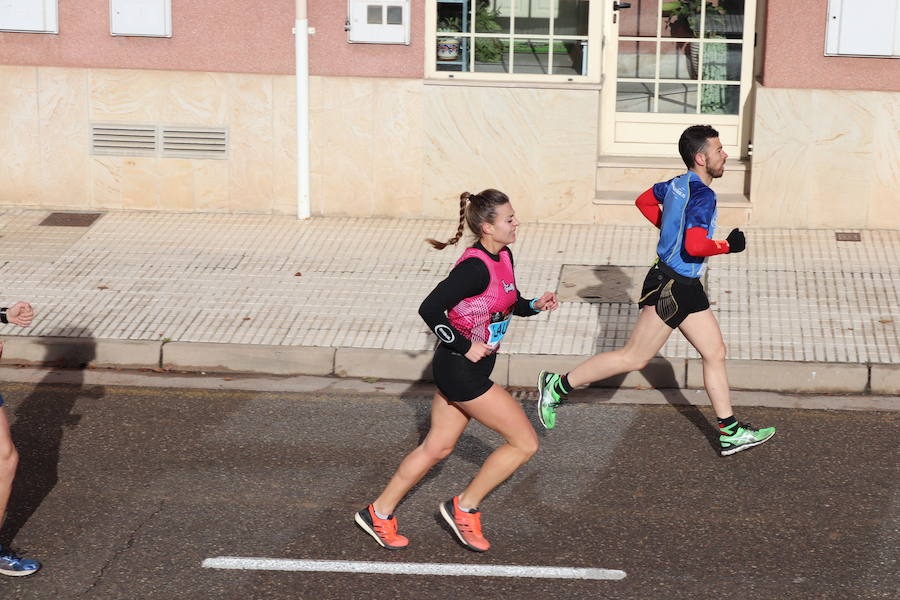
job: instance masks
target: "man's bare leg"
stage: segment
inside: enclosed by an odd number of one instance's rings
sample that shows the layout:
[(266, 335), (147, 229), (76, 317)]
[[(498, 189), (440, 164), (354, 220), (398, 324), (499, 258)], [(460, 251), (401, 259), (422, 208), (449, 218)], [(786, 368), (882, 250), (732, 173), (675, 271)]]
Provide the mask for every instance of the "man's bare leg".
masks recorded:
[(703, 376), (705, 389), (715, 412), (718, 418), (724, 419), (733, 415), (725, 361), (726, 355), (726, 348), (717, 319), (710, 309), (688, 315), (679, 327), (682, 333), (688, 341), (701, 355), (703, 362)]
[(588, 359), (569, 372), (568, 379), (572, 387), (579, 387), (623, 373), (643, 369), (651, 358), (655, 356), (665, 343), (673, 331), (657, 314), (654, 306), (647, 306), (641, 309), (638, 319), (628, 341), (624, 347), (613, 351), (601, 353)]
[(538, 381), (539, 396), (538, 403), (538, 417), (546, 429), (554, 429), (556, 420), (556, 409), (562, 396), (577, 387), (608, 378), (618, 374), (643, 369), (651, 358), (655, 356), (672, 333), (672, 328), (661, 319), (652, 305), (642, 308), (628, 341), (624, 347), (616, 350), (595, 355), (579, 365), (565, 376), (543, 371), (539, 374)]

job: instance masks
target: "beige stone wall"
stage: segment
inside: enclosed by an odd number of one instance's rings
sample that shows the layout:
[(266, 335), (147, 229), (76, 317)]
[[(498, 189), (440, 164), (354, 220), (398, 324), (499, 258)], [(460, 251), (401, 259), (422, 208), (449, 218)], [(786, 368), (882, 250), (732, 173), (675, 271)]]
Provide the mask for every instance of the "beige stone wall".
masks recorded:
[[(76, 209), (129, 209), (296, 214), (295, 82), (292, 76), (164, 71), (0, 66), (0, 121), (7, 124), (0, 146), (4, 159), (0, 164), (0, 204)], [(384, 78), (311, 77), (311, 206), (313, 215), (457, 216), (459, 192), (496, 187), (510, 194), (522, 219), (591, 222), (598, 119), (597, 92), (424, 85), (422, 80)], [(156, 157), (95, 156), (90, 153), (90, 122), (114, 122), (228, 127), (230, 152), (226, 160), (179, 159)]]
[[(0, 122), (6, 126), (0, 139), (0, 204), (70, 209), (129, 209), (296, 214), (296, 170), (294, 78), (290, 76), (166, 71), (0, 66)], [(311, 77), (311, 214), (457, 217), (459, 192), (495, 187), (509, 193), (521, 220), (596, 223), (599, 213), (594, 205), (599, 112), (598, 91), (427, 84), (418, 79), (329, 77)], [(896, 93), (758, 88), (751, 176), (752, 227), (900, 228), (900, 204), (892, 193), (900, 179), (900, 108)], [(229, 127), (229, 157), (225, 160), (93, 156), (90, 152), (90, 123), (113, 122)]]
[(577, 90), (433, 86), (424, 89), (425, 118), (423, 214), (430, 216), (456, 217), (459, 211), (458, 196), (463, 191), (476, 192), (489, 187), (500, 189), (510, 196), (519, 218), (527, 221), (594, 222), (595, 212), (592, 203), (595, 193), (595, 177), (598, 152), (599, 96), (597, 91)]
[[(139, 209), (296, 214), (296, 156), (294, 134), (294, 77), (284, 76), (139, 70), (121, 70), (0, 66), (0, 120), (7, 128), (0, 140), (0, 181), (0, 204), (77, 209)], [(229, 155), (227, 160), (180, 159), (149, 157), (95, 156), (90, 153), (90, 122), (119, 122), (169, 125), (224, 126), (229, 129)]]
[(888, 229), (900, 229), (900, 203), (894, 194), (900, 179), (900, 105), (897, 93), (890, 92), (789, 89), (757, 87), (751, 181), (752, 225), (773, 227)]
[(457, 217), (459, 193), (494, 187), (509, 194), (521, 219), (591, 223), (597, 151), (598, 92), (441, 85), (425, 85), (421, 80), (313, 77), (311, 88), (311, 127), (312, 209), (314, 214), (334, 214)]

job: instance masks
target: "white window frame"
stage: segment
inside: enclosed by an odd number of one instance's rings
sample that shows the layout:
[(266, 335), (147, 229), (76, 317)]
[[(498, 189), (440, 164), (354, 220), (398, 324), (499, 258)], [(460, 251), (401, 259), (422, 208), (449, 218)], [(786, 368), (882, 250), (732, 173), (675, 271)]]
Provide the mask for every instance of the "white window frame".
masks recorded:
[[(0, 31), (32, 33), (59, 34), (58, 14), (58, 0), (0, 0)], [(29, 8), (32, 14), (22, 16)]]
[[(410, 0), (348, 0), (348, 10), (347, 27), (349, 43), (392, 44), (410, 45), (410, 31), (411, 11)], [(388, 7), (401, 7), (402, 15), (400, 24), (388, 24), (384, 22), (380, 24), (369, 24), (367, 20), (367, 8), (376, 6), (381, 6), (382, 18), (386, 21)]]
[(825, 56), (887, 57), (900, 58), (900, 3), (896, 0), (829, 0), (826, 27)]
[[(172, 13), (171, 0), (109, 0), (109, 14), (110, 34), (114, 36), (155, 37), (172, 38)], [(146, 19), (148, 9), (153, 9), (157, 18), (155, 30), (146, 26), (150, 21)], [(135, 21), (142, 23), (140, 25), (134, 26)]]
[[(436, 46), (438, 37), (447, 37), (447, 33), (440, 35), (437, 31), (437, 5), (439, 1), (430, 0), (426, 3), (425, 28), (425, 79), (438, 80), (458, 80), (496, 82), (524, 82), (562, 84), (599, 84), (602, 80), (601, 62), (603, 41), (602, 22), (603, 9), (602, 2), (595, 0), (590, 3), (588, 30), (587, 64), (588, 70), (586, 75), (563, 74), (559, 75), (524, 73), (485, 72), (463, 71), (446, 71), (437, 69)], [(540, 39), (549, 36), (532, 34), (496, 34), (474, 33), (474, 21), (469, 26), (468, 37), (493, 38), (510, 40), (519, 39)], [(553, 40), (582, 39), (586, 36), (552, 35)], [(513, 8), (513, 32), (514, 30), (515, 6), (522, 4), (521, 0), (515, 0), (510, 4)], [(560, 0), (553, 0), (554, 5)]]

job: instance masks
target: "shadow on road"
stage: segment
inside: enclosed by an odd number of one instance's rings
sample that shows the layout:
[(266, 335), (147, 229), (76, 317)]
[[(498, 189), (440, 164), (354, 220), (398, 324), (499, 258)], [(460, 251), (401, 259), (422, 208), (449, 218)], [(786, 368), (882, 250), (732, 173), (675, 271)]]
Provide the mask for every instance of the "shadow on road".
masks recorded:
[[(82, 397), (103, 397), (103, 386), (84, 387), (83, 373), (95, 356), (95, 343), (92, 337), (80, 337), (77, 342), (55, 350), (48, 346), (45, 363), (54, 366), (23, 400), (16, 406), (14, 422), (11, 426), (11, 435), (19, 455), (19, 462), (8, 507), (6, 520), (0, 534), (0, 544), (7, 545), (28, 521), (55, 487), (59, 479), (58, 466), (65, 429), (78, 426), (81, 416), (73, 413), (75, 403)], [(66, 370), (66, 385), (59, 384), (59, 370)]]

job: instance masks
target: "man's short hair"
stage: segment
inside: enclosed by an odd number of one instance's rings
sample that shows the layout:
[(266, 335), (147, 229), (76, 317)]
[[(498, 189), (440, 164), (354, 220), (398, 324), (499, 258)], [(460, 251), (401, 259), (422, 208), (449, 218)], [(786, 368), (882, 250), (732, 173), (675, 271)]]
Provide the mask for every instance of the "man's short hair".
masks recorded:
[(715, 138), (719, 137), (719, 133), (712, 127), (708, 125), (695, 125), (687, 128), (682, 134), (679, 140), (678, 146), (680, 155), (689, 170), (695, 167), (695, 162), (694, 158), (697, 153), (703, 151), (709, 138)]

